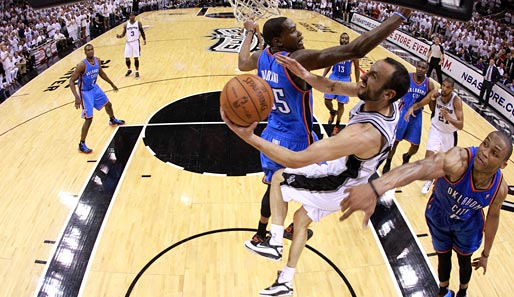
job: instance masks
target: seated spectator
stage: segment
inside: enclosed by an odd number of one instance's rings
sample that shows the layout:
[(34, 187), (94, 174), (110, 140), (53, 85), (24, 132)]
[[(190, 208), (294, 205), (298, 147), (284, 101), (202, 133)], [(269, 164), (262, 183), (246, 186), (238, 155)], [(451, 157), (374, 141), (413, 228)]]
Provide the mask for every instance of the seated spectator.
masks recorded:
[(509, 77), (507, 73), (504, 73), (500, 79), (499, 82), (500, 83), (504, 85), (507, 85), (510, 81)]
[(474, 66), (481, 71), (483, 71), (484, 67), (485, 67), (483, 58), (481, 57), (480, 57), (477, 62)]
[(506, 85), (510, 91), (514, 92), (514, 78), (510, 83)]

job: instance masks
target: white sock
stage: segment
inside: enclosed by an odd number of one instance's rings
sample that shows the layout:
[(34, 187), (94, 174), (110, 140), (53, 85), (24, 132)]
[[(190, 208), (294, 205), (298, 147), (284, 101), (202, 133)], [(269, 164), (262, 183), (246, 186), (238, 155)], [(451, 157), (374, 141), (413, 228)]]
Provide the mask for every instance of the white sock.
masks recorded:
[(282, 246), (283, 244), (284, 225), (279, 225), (271, 224), (270, 228), (270, 232), (271, 236), (270, 244), (274, 245), (278, 245)]
[(292, 267), (285, 266), (280, 275), (278, 279), (279, 284), (280, 283), (291, 282), (293, 279), (295, 272), (295, 268), (290, 268)]

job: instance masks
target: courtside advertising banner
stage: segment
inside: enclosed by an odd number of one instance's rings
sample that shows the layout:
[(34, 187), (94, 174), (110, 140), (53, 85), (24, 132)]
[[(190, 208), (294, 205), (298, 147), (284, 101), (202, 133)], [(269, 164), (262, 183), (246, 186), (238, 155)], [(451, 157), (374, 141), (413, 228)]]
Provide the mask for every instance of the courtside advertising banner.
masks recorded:
[[(482, 73), (470, 67), (463, 62), (449, 54), (445, 53), (442, 68), (444, 74), (450, 77), (463, 86), (478, 98), (483, 79)], [(410, 35), (399, 30), (395, 30), (387, 39), (389, 41), (414, 55), (420, 59), (426, 60), (430, 48), (430, 44), (424, 41), (417, 39)], [(491, 97), (489, 100), (489, 105), (498, 111), (514, 125), (514, 96), (506, 90), (496, 85), (492, 89)], [(360, 13), (354, 13), (351, 22), (369, 31), (377, 26), (381, 23)]]

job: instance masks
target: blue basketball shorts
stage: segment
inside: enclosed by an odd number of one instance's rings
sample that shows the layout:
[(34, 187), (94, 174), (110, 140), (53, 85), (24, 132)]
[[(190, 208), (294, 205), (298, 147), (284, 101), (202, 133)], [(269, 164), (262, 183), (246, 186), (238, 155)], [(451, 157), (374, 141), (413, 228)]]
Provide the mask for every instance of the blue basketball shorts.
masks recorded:
[[(309, 146), (308, 139), (294, 140), (290, 139), (291, 135), (286, 135), (290, 137), (284, 137), (283, 133), (279, 133), (267, 128), (262, 132), (261, 137), (266, 140), (287, 148), (293, 151), (300, 151), (305, 149)], [(278, 170), (284, 168), (284, 166), (275, 162), (262, 153), (260, 154), (261, 164), (264, 174), (263, 182), (267, 184), (271, 183), (272, 175)], [(315, 142), (318, 138), (315, 132), (312, 132), (312, 135)]]
[(401, 113), (397, 128), (396, 135), (396, 141), (406, 140), (415, 145), (419, 145), (420, 143), (422, 127), (422, 115), (421, 113), (414, 117), (410, 116), (408, 122), (404, 120), (404, 113)]
[(81, 90), (82, 104), (83, 104), (82, 117), (85, 118), (93, 118), (93, 108), (100, 110), (108, 103), (108, 99), (104, 92), (96, 84), (92, 89), (87, 91)]
[(480, 246), (483, 238), (484, 219), (481, 211), (477, 211), (475, 215), (465, 220), (450, 218), (448, 211), (442, 211), (437, 203), (434, 203), (434, 197), (431, 197), (426, 207), (425, 215), (428, 227), (432, 238), (432, 242), (434, 249), (438, 252), (447, 252), (453, 249), (462, 255), (469, 255), (476, 251)]
[[(339, 103), (347, 104), (349, 101), (349, 97), (347, 96), (331, 94), (326, 94), (325, 93), (324, 98), (330, 100), (336, 99)], [(351, 82), (351, 81), (350, 77), (345, 77), (341, 78), (341, 77), (330, 76), (330, 79), (338, 81), (347, 82)]]
[(339, 103), (347, 104), (349, 101), (349, 97), (347, 96), (339, 95), (329, 94), (325, 94), (324, 98), (330, 100), (336, 99)]

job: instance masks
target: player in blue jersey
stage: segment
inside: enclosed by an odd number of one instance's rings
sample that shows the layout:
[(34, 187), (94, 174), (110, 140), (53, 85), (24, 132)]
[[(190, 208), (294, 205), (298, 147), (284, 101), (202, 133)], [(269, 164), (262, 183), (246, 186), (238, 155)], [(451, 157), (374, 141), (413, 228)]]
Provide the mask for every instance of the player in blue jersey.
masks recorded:
[[(344, 112), (344, 107), (349, 101), (349, 96), (337, 95), (328, 93), (324, 95), (325, 101), (325, 105), (329, 111), (329, 115), (328, 124), (331, 125), (335, 117), (336, 121), (331, 134), (332, 135), (339, 133), (341, 118)], [(350, 82), (351, 80), (351, 67), (353, 62), (355, 79), (357, 83), (360, 79), (359, 59), (353, 59), (355, 60), (350, 60), (339, 62), (330, 67), (325, 68), (323, 75), (324, 78), (332, 68), (332, 71), (328, 79), (339, 81)], [(350, 39), (347, 33), (343, 32), (340, 36), (340, 45), (348, 44)], [(337, 112), (334, 108), (332, 103), (333, 99), (337, 99)]]
[[(434, 189), (425, 211), (425, 215), (432, 239), (433, 246), (438, 256), (439, 296), (451, 297), (455, 296), (454, 292), (448, 289), (451, 269), (452, 249), (458, 254), (460, 285), (457, 297), (465, 296), (472, 273), (472, 266), (476, 269), (482, 267), (486, 273), (488, 260), (499, 224), (500, 210), (508, 192), (508, 186), (502, 175), (501, 169), (505, 168), (512, 153), (512, 144), (509, 136), (502, 132), (496, 131), (490, 133), (479, 146), (466, 148), (454, 147), (446, 152), (441, 151), (419, 161), (403, 165), (394, 169), (368, 184), (355, 187), (349, 190), (351, 196), (341, 203), (343, 212), (342, 221), (357, 209), (365, 211), (364, 222), (367, 222), (374, 210), (378, 196), (395, 187), (406, 185), (416, 180), (424, 180), (437, 178)], [(480, 256), (472, 260), (472, 255), (480, 246), (485, 236), (484, 246)], [(489, 206), (485, 221), (483, 209)]]
[[(78, 147), (78, 151), (88, 154), (92, 152), (92, 149), (88, 148), (85, 142), (93, 117), (93, 108), (99, 110), (104, 107), (110, 119), (108, 124), (112, 126), (122, 125), (126, 122), (115, 118), (112, 106), (105, 94), (96, 83), (99, 76), (113, 87), (114, 91), (118, 91), (117, 87), (110, 79), (101, 67), (101, 60), (94, 56), (94, 46), (88, 43), (84, 48), (86, 58), (78, 64), (70, 78), (69, 85), (72, 92), (75, 98), (75, 109), (82, 108), (82, 116), (85, 120), (81, 130), (81, 138)], [(78, 93), (75, 83), (78, 79)]]
[[(238, 66), (240, 70), (245, 71), (258, 70), (258, 75), (268, 81), (272, 87), (275, 96), (273, 109), (269, 117), (267, 126), (262, 135), (269, 140), (296, 151), (302, 150), (316, 140), (316, 136), (313, 131), (312, 100), (311, 87), (303, 80), (276, 63), (274, 55), (287, 55), (294, 58), (304, 66), (307, 70), (320, 69), (331, 66), (341, 61), (361, 58), (388, 37), (404, 20), (401, 16), (410, 16), (410, 9), (402, 9), (373, 30), (366, 32), (348, 44), (332, 47), (322, 50), (308, 50), (304, 48), (302, 33), (297, 29), (296, 25), (291, 19), (280, 17), (270, 19), (264, 24), (262, 34), (268, 48), (250, 53), (250, 47), (258, 25), (252, 19), (244, 23), (245, 37), (239, 53)], [(263, 181), (268, 187), (262, 199), (258, 230), (250, 242), (245, 242), (245, 246), (262, 242), (265, 238), (268, 221), (271, 215), (269, 198), (271, 177), (276, 170), (285, 167), (261, 153), (261, 163), (265, 175)], [(292, 225), (286, 229), (286, 238), (290, 238), (292, 234)], [(272, 78), (279, 78), (275, 82)]]
[(250, 250), (264, 257), (279, 261), (283, 253), (284, 223), (288, 210), (289, 202), (293, 200), (302, 204), (294, 213), (294, 234), (285, 266), (281, 271), (273, 284), (258, 294), (266, 296), (292, 296), (294, 291), (292, 282), (298, 262), (306, 243), (308, 226), (339, 210), (341, 201), (345, 198), (346, 188), (367, 182), (387, 155), (394, 142), (399, 113), (396, 100), (402, 97), (407, 92), (409, 85), (409, 77), (407, 69), (399, 62), (391, 58), (380, 60), (373, 64), (368, 72), (362, 75), (362, 80), (358, 83), (334, 81), (311, 73), (294, 59), (281, 55), (276, 60), (315, 88), (323, 92), (331, 91), (337, 94), (344, 94), (361, 99), (351, 110), (347, 127), (333, 137), (325, 138), (298, 152), (283, 147), (254, 134), (257, 122), (247, 127), (239, 127), (230, 122), (221, 110), (222, 117), (229, 127), (242, 139), (280, 164), (284, 164), (288, 168), (277, 170), (273, 176), (271, 187), (272, 222), (270, 230), (271, 236), (266, 238), (264, 242), (249, 246)]
[(390, 169), (392, 159), (396, 151), (398, 145), (401, 140), (407, 140), (411, 145), (407, 153), (403, 154), (402, 157), (403, 164), (408, 163), (411, 157), (416, 154), (419, 148), (422, 128), (422, 112), (423, 108), (413, 110), (413, 114), (408, 113), (409, 109), (416, 103), (422, 101), (425, 97), (429, 96), (430, 92), (434, 89), (434, 85), (426, 75), (428, 66), (426, 62), (419, 60), (417, 64), (415, 73), (410, 73), (410, 85), (409, 90), (405, 96), (400, 100), (401, 116), (398, 124), (395, 143), (388, 156), (385, 164), (381, 173), (387, 173)]

